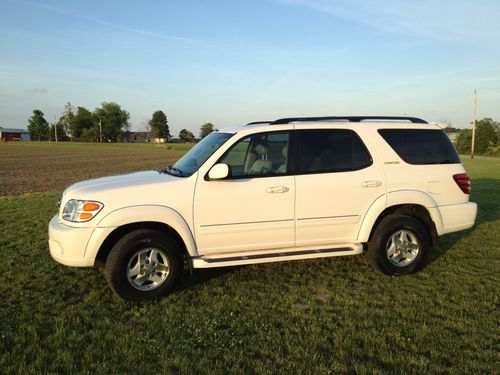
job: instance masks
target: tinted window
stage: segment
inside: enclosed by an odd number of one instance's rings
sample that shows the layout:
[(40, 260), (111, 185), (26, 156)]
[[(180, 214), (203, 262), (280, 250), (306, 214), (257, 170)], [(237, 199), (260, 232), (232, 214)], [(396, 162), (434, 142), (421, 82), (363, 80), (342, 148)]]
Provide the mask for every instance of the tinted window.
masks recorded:
[(249, 136), (240, 140), (221, 158), (220, 162), (228, 164), (231, 168), (231, 177), (235, 178), (278, 175), (286, 174), (288, 162), (288, 146), (289, 132), (272, 132), (270, 133), (260, 133)]
[(298, 131), (299, 137), (299, 153), (298, 157), (299, 173), (314, 173), (335, 172), (359, 170), (368, 166), (372, 163), (371, 157), (365, 146), (357, 134), (351, 130), (331, 129), (333, 130), (324, 129), (320, 130), (304, 130)]
[(411, 129), (380, 129), (378, 132), (404, 161), (410, 164), (441, 164), (460, 163), (459, 157), (454, 147), (448, 137), (443, 131), (439, 130)]

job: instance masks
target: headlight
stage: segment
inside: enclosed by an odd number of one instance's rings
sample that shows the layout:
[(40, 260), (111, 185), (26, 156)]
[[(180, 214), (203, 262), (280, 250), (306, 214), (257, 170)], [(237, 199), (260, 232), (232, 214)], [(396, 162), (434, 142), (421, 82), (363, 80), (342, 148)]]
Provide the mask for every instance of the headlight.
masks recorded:
[(97, 215), (104, 206), (102, 203), (95, 201), (80, 200), (70, 199), (65, 205), (62, 212), (62, 218), (67, 221), (74, 222), (86, 222), (90, 220)]

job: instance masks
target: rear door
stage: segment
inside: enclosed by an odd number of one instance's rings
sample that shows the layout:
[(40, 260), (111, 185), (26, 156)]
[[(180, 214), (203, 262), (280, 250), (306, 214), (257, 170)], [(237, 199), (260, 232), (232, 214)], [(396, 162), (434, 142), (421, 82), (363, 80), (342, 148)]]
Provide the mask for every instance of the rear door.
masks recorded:
[(363, 218), (371, 204), (379, 197), (385, 195), (385, 181), (382, 167), (374, 164), (370, 154), (359, 136), (352, 129), (308, 129), (306, 125), (296, 125), (296, 129), (298, 152), (296, 186), (296, 247), (305, 246), (349, 243), (355, 241)]

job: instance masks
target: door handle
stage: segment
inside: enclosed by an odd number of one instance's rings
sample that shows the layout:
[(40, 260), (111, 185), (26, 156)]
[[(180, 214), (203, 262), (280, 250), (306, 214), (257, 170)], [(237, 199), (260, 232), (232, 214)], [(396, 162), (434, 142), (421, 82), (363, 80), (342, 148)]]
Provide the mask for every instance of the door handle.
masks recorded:
[(374, 187), (378, 187), (382, 185), (381, 181), (375, 180), (372, 180), (368, 181), (363, 181), (361, 184), (362, 187), (369, 188)]
[(285, 186), (274, 186), (266, 188), (266, 192), (269, 193), (273, 194), (274, 193), (284, 193), (289, 191), (289, 188)]

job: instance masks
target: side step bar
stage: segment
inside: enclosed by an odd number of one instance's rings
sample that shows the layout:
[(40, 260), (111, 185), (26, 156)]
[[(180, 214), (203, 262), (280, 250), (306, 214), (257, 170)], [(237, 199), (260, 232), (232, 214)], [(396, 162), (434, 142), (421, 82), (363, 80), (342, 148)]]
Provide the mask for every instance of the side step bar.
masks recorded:
[(249, 255), (237, 256), (225, 255), (227, 256), (204, 256), (192, 258), (192, 262), (193, 268), (207, 268), (242, 265), (283, 261), (294, 260), (343, 256), (360, 254), (363, 252), (363, 248), (361, 244), (351, 244), (347, 246), (336, 248), (312, 250), (303, 250), (282, 252), (253, 254)]

